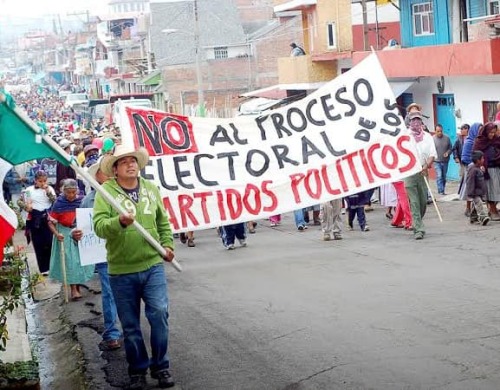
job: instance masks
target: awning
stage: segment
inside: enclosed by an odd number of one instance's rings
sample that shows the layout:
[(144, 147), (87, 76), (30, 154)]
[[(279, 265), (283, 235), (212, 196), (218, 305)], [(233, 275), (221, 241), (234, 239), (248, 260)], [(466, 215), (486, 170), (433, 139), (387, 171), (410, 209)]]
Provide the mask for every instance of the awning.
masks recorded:
[(160, 84), (161, 80), (161, 71), (159, 70), (155, 70), (138, 81), (137, 84), (142, 85), (154, 86)]
[(393, 81), (389, 81), (389, 83), (391, 87), (396, 98), (398, 97), (411, 87), (417, 80), (395, 81), (397, 80)]
[(275, 13), (288, 11), (299, 10), (300, 10), (308, 6), (315, 5), (317, 4), (317, 0), (292, 0), (280, 5), (278, 5), (274, 7), (274, 11)]
[(260, 97), (270, 99), (282, 99), (287, 97), (287, 91), (292, 90), (316, 90), (322, 86), (327, 82), (317, 82), (313, 83), (306, 83), (284, 84), (279, 84), (249, 92), (239, 95), (242, 97)]
[(239, 108), (239, 115), (256, 115), (262, 113), (262, 112), (279, 104), (283, 99), (272, 99), (257, 97), (259, 98), (252, 99), (241, 104)]

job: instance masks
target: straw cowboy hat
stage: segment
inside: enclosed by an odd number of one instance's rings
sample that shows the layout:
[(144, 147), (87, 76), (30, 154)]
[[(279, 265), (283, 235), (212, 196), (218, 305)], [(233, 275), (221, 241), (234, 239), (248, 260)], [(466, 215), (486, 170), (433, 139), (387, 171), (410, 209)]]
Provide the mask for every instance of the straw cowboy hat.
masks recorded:
[(97, 162), (88, 167), (87, 173), (95, 180), (96, 180), (96, 176), (97, 172), (101, 169), (102, 172), (101, 165), (101, 164), (104, 158), (102, 155), (97, 161)]
[(101, 166), (100, 168), (103, 173), (109, 177), (115, 177), (114, 173), (113, 168), (115, 164), (119, 159), (130, 156), (135, 157), (138, 163), (139, 169), (142, 170), (147, 164), (149, 160), (149, 155), (146, 149), (142, 147), (136, 150), (132, 147), (125, 145), (117, 145), (114, 151), (113, 155), (106, 156), (101, 162)]

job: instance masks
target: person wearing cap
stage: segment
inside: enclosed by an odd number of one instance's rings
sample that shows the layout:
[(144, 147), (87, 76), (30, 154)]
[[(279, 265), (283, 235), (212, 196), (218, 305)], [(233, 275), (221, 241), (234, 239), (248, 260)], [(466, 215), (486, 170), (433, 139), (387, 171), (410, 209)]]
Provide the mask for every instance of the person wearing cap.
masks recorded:
[(406, 178), (405, 179), (405, 186), (409, 199), (413, 223), (414, 238), (417, 240), (423, 239), (425, 235), (425, 227), (423, 223), (423, 218), (426, 212), (427, 204), (427, 198), (428, 190), (426, 182), (426, 178), (428, 175), (428, 171), (437, 155), (436, 148), (432, 136), (423, 130), (422, 114), (418, 111), (414, 111), (409, 114), (409, 130), (416, 143), (417, 153), (419, 161), (422, 167), (422, 171)]
[[(119, 349), (121, 346), (120, 340), (122, 336), (121, 332), (117, 326), (117, 311), (116, 306), (110, 285), (108, 270), (108, 265), (105, 259), (97, 259), (103, 261), (95, 265), (101, 284), (101, 292), (104, 326), (104, 331), (102, 334), (102, 341), (99, 345), (100, 349), (104, 351)], [(102, 157), (99, 160), (88, 168), (88, 174), (101, 185), (109, 178), (104, 174), (100, 168)], [(93, 187), (88, 194), (83, 199), (80, 206), (82, 208), (93, 208), (95, 200), (96, 191)], [(79, 241), (83, 237), (81, 230), (76, 229), (71, 233), (74, 240)]]
[(422, 107), (418, 104), (414, 102), (413, 102), (406, 107), (406, 111), (407, 113), (405, 117), (405, 123), (406, 127), (409, 127), (410, 123), (409, 124), (410, 119), (409, 118), (409, 114), (413, 112), (420, 112), (422, 111)]
[[(130, 382), (129, 389), (146, 389), (146, 375), (149, 368), (152, 378), (158, 379), (160, 388), (174, 387), (174, 382), (169, 372), (170, 362), (168, 354), (168, 342), (169, 338), (167, 281), (163, 261), (172, 261), (174, 257), (174, 242), (168, 216), (163, 205), (161, 196), (156, 185), (140, 177), (139, 172), (148, 164), (149, 156), (145, 148), (135, 149), (127, 145), (118, 145), (112, 155), (105, 156), (101, 163), (101, 171), (110, 178), (102, 186), (127, 212), (120, 215), (100, 193), (95, 196), (93, 222), (96, 235), (106, 240), (107, 259), (111, 286), (123, 332)], [(151, 328), (151, 359), (149, 358), (141, 330), (141, 299), (145, 304), (145, 313)], [(151, 246), (145, 240), (133, 224), (136, 219), (166, 250), (163, 257)]]

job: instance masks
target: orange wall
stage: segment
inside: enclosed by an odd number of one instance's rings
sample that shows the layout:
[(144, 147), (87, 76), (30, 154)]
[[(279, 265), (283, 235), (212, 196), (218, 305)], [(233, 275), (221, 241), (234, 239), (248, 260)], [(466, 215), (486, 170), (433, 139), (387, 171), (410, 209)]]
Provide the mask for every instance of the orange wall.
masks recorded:
[[(391, 39), (395, 39), (401, 44), (400, 27), (400, 22), (387, 22), (385, 23), (379, 23), (379, 50), (386, 46), (388, 41)], [(363, 51), (363, 25), (352, 25), (353, 35), (353, 51)], [(375, 27), (375, 24), (368, 24), (368, 48), (372, 47), (377, 50), (376, 42), (377, 43)]]

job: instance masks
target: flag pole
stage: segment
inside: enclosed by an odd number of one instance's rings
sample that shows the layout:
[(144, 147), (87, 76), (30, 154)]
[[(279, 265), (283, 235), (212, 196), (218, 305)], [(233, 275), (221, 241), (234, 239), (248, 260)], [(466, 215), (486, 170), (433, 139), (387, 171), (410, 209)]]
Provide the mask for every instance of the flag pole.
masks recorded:
[[(67, 161), (74, 170), (82, 177), (89, 182), (92, 187), (104, 197), (115, 210), (121, 214), (128, 214), (127, 212), (92, 176), (88, 174), (86, 170), (79, 166), (76, 160), (66, 153), (56, 142), (46, 135), (41, 133), (40, 129), (36, 125), (27, 115), (24, 111), (20, 109), (17, 106), (13, 107), (6, 106), (11, 110), (36, 134), (38, 142), (38, 137), (41, 139)], [(166, 255), (166, 251), (156, 239), (141, 225), (134, 219), (133, 225), (137, 230), (156, 251), (163, 257)], [(175, 258), (170, 263), (178, 272), (182, 272), (182, 268)], [(5, 103), (6, 99), (4, 94), (0, 92), (0, 103)]]

